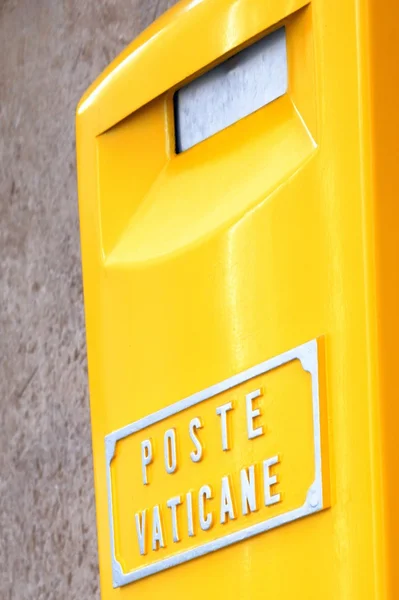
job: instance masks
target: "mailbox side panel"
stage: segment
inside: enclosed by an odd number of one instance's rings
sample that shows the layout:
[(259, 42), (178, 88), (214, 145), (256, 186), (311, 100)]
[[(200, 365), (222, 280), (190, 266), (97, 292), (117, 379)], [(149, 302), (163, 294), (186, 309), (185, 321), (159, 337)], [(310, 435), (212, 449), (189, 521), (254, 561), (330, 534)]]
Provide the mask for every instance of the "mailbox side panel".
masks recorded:
[(379, 351), (378, 362), (378, 372), (379, 394), (373, 417), (375, 428), (379, 428), (381, 437), (380, 451), (373, 454), (376, 465), (376, 484), (379, 478), (385, 526), (380, 530), (380, 539), (384, 541), (384, 554), (382, 574), (385, 597), (396, 598), (399, 594), (399, 579), (397, 569), (399, 526), (399, 518), (397, 509), (399, 450), (397, 441), (398, 405), (396, 400), (399, 323), (398, 315), (399, 289), (398, 269), (399, 241), (398, 179), (397, 168), (399, 157), (399, 117), (397, 105), (398, 83), (394, 74), (398, 58), (396, 41), (399, 34), (397, 3), (391, 1), (385, 2), (382, 6), (370, 1), (368, 14), (370, 69), (370, 105), (372, 184), (371, 188), (373, 197), (372, 224), (375, 243), (375, 268), (377, 276), (376, 295), (376, 345)]

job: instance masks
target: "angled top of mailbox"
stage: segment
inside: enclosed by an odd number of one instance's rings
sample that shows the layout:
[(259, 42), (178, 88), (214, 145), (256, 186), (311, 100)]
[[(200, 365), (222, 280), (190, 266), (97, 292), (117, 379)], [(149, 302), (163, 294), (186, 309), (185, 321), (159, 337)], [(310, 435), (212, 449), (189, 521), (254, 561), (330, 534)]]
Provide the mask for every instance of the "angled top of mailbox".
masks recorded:
[(282, 0), (278, 2), (254, 2), (250, 0), (193, 0), (189, 1), (183, 0), (157, 20), (118, 56), (82, 97), (77, 109), (78, 123), (81, 118), (87, 119), (92, 133), (99, 135), (162, 93), (175, 87), (234, 52), (242, 46), (250, 44), (252, 39), (262, 35), (269, 29), (308, 3), (306, 0)]
[[(149, 260), (179, 250), (209, 234), (210, 228), (222, 226), (253, 204), (265, 193), (265, 186), (271, 190), (315, 151), (316, 117), (311, 43), (309, 35), (310, 18), (302, 0), (271, 2), (204, 0), (200, 2), (182, 2), (159, 19), (118, 57), (83, 97), (77, 109), (78, 159), (81, 155), (86, 165), (79, 178), (79, 190), (90, 189), (100, 221), (95, 243), (109, 260), (120, 262)], [(86, 159), (98, 152), (98, 188), (93, 187), (92, 163)], [(265, 136), (273, 150), (265, 162), (262, 155)], [(154, 232), (154, 218), (160, 226), (168, 218), (168, 228)], [(125, 240), (120, 237), (128, 222), (131, 233)], [(142, 214), (150, 203), (152, 213)]]

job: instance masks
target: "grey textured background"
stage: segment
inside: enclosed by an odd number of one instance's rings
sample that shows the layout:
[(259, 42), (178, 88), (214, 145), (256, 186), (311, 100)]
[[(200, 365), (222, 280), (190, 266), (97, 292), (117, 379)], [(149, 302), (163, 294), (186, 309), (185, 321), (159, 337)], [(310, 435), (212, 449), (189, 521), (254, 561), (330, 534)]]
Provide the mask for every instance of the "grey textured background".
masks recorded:
[(174, 2), (162, 0), (0, 0), (0, 403), (0, 600), (90, 599), (99, 597), (88, 394), (75, 171), (74, 113), (81, 94), (109, 62), (154, 19)]

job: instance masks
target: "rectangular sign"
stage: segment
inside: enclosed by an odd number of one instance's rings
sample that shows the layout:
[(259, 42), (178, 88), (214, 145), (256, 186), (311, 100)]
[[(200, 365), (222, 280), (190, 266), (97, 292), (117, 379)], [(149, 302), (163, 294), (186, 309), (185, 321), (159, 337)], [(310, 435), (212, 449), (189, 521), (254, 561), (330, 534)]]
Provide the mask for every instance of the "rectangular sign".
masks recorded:
[(115, 588), (215, 551), (321, 510), (328, 505), (328, 494), (326, 490), (326, 456), (322, 457), (322, 407), (319, 378), (318, 342), (314, 340), (266, 361), (105, 436), (113, 582)]

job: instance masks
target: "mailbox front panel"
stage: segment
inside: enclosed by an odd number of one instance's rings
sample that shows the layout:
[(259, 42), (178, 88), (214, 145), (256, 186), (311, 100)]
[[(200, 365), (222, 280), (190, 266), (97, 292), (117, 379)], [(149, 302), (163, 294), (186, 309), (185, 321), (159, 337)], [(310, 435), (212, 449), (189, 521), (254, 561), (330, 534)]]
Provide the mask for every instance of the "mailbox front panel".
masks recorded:
[[(77, 118), (79, 189), (101, 583), (103, 599), (204, 598), (260, 599), (265, 597), (333, 600), (379, 598), (382, 541), (379, 536), (380, 500), (371, 453), (378, 441), (371, 419), (374, 388), (370, 370), (372, 333), (365, 173), (363, 108), (359, 100), (362, 83), (359, 45), (365, 34), (363, 15), (356, 2), (315, 0), (253, 1), (206, 0), (180, 3), (133, 43), (81, 100)], [(240, 54), (271, 35), (285, 44), (287, 79), (269, 101), (218, 129), (204, 122), (202, 138), (177, 137), (185, 119), (176, 124), (176, 113), (203, 83), (230, 73), (239, 81)]]

